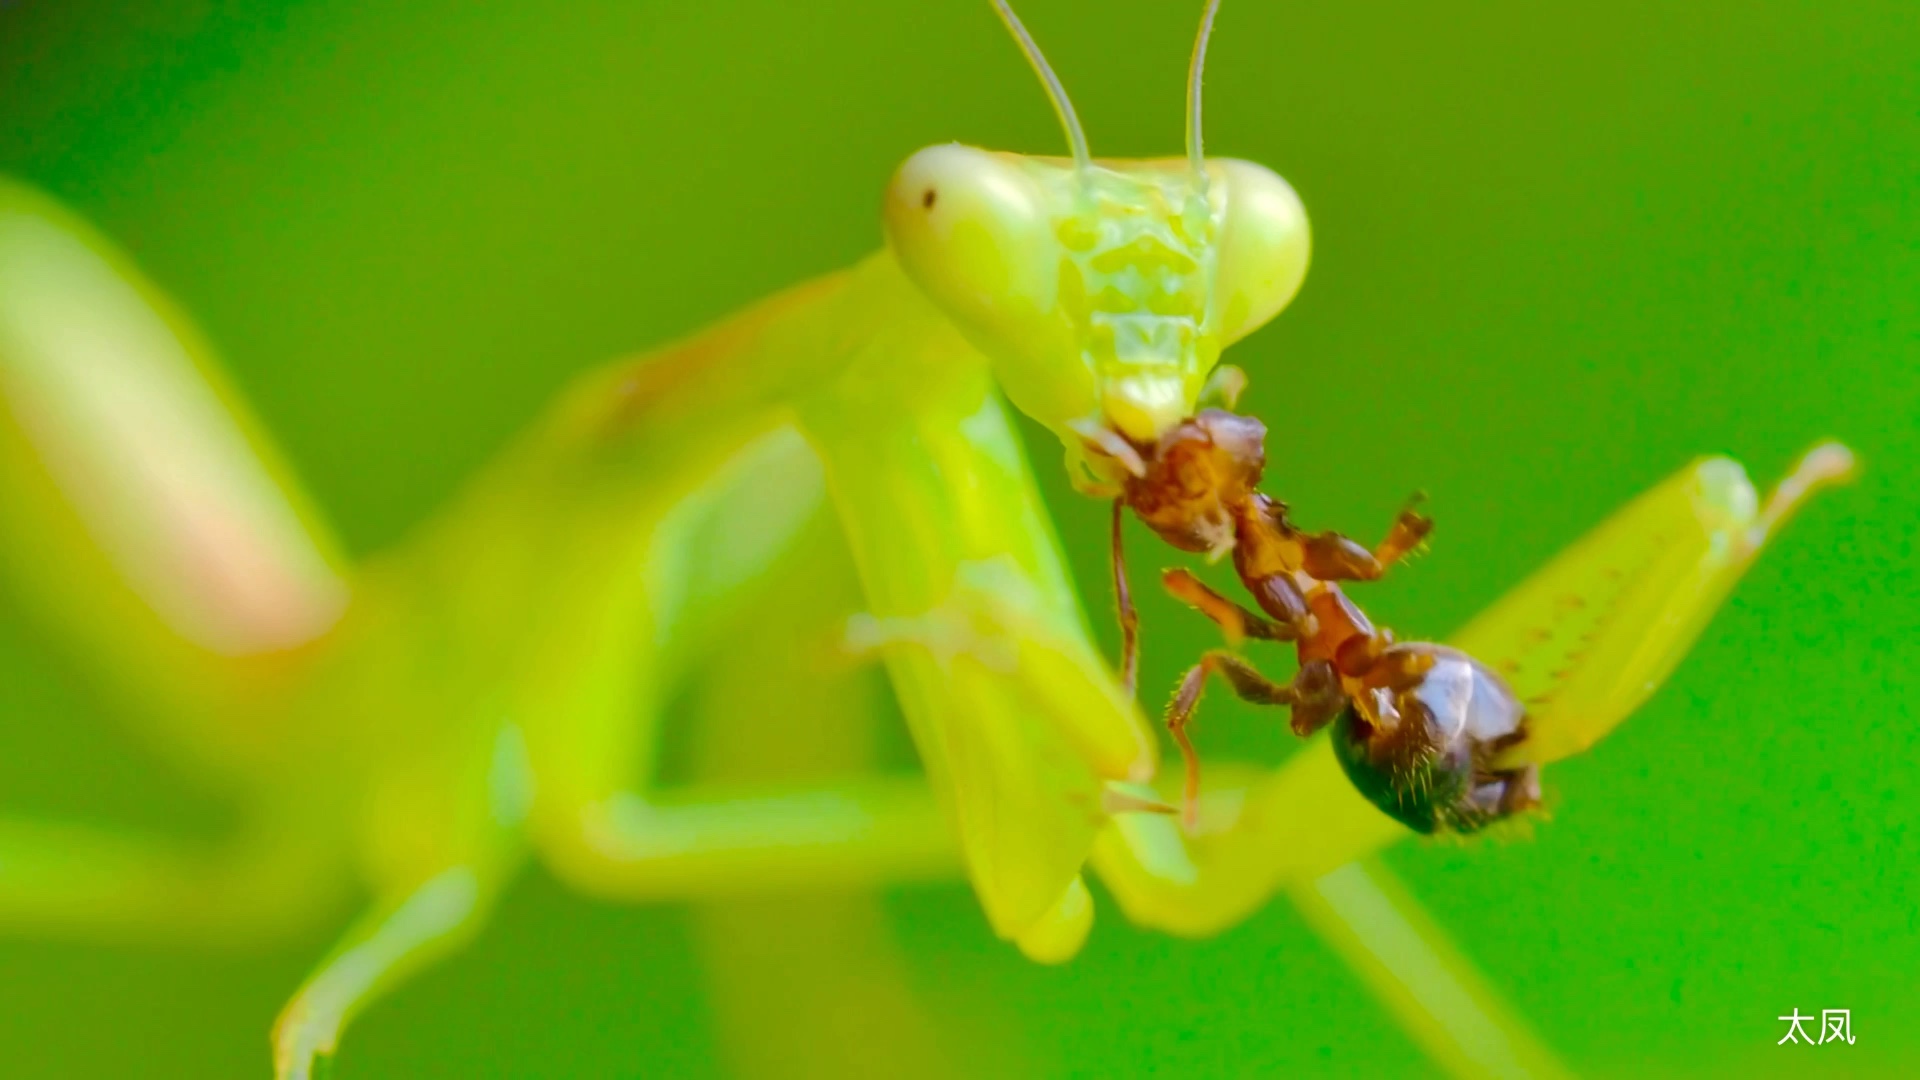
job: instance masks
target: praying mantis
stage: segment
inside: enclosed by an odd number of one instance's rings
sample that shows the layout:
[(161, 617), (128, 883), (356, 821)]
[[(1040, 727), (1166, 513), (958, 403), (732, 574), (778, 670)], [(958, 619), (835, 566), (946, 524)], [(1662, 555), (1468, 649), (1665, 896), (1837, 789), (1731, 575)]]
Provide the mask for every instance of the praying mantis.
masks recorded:
[[(380, 898), (289, 1005), (275, 1039), (279, 1072), (306, 1076), (359, 1007), (476, 931), (493, 896), (531, 854), (581, 889), (622, 900), (688, 897), (782, 885), (863, 884), (968, 873), (994, 929), (1040, 960), (1065, 959), (1080, 943), (1093, 912), (1080, 874), (1088, 859), (1131, 919), (1180, 933), (1217, 931), (1281, 892), (1322, 897), (1319, 921), (1333, 926), (1390, 889), (1355, 861), (1401, 834), (1353, 794), (1322, 747), (1280, 769), (1213, 783), (1199, 833), (1135, 810), (1158, 773), (1154, 739), (1092, 642), (1001, 397), (1056, 432), (1080, 477), (1088, 419), (1140, 433), (1190, 413), (1221, 350), (1283, 308), (1305, 271), (1305, 222), (1290, 190), (1259, 166), (1200, 158), (1197, 48), (1188, 159), (1154, 163), (1054, 162), (940, 147), (911, 159), (889, 190), (890, 253), (779, 296), (689, 341), (586, 379), (427, 533), (360, 568), (345, 567), (265, 439), (224, 394), (196, 334), (101, 240), (45, 199), (15, 187), (5, 192), (7, 528), (21, 552), (87, 551), (35, 584), (61, 611), (107, 613), (143, 647), (101, 640), (151, 685), (166, 739), (257, 795), (258, 818), (219, 858), (21, 823), (0, 834), (0, 914), (21, 927), (232, 927), (285, 920), (357, 876)], [(642, 781), (671, 673), (666, 643), (693, 639), (697, 610), (737, 591), (756, 557), (711, 572), (688, 507), (764, 496), (753, 477), (780, 476), (796, 459), (818, 460), (862, 580), (866, 612), (849, 636), (886, 662), (929, 774), (928, 785), (875, 779), (804, 788), (648, 794)], [(1542, 761), (1582, 750), (1630, 713), (1679, 658), (1732, 583), (1805, 494), (1848, 470), (1843, 451), (1821, 448), (1763, 505), (1734, 465), (1718, 458), (1687, 468), (1450, 639), (1478, 657), (1521, 661), (1559, 703)], [(1081, 218), (1057, 212), (1092, 192), (1094, 228), (1157, 205), (1167, 227), (1216, 232), (1180, 363), (1089, 375), (1060, 304), (1037, 303)], [(1113, 328), (1113, 361), (1158, 339)], [(763, 544), (779, 549), (783, 521), (768, 514)], [(147, 413), (115, 390), (144, 385)], [(1566, 596), (1582, 597), (1589, 619), (1561, 611)]]

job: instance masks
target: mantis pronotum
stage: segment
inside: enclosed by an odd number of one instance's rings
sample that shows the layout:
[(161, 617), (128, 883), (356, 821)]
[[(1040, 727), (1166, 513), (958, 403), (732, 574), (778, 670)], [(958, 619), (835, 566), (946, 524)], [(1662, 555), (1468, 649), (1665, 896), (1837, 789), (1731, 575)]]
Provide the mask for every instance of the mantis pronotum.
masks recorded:
[[(257, 825), (218, 863), (117, 838), (7, 825), (0, 910), (15, 925), (231, 927), (291, 919), (312, 894), (361, 874), (380, 900), (287, 1010), (278, 1045), (282, 1073), (302, 1076), (364, 1002), (475, 928), (495, 892), (531, 851), (577, 886), (619, 898), (698, 896), (783, 882), (873, 882), (969, 871), (995, 929), (1043, 960), (1071, 954), (1092, 917), (1080, 871), (1089, 855), (1132, 919), (1187, 933), (1218, 929), (1279, 892), (1368, 878), (1343, 866), (1400, 834), (1352, 794), (1324, 751), (1214, 787), (1202, 835), (1186, 838), (1165, 818), (1131, 812), (1156, 764), (1149, 730), (1092, 645), (999, 393), (1060, 434), (1080, 476), (1089, 419), (1138, 433), (1189, 413), (1221, 348), (1284, 305), (1304, 269), (1304, 221), (1283, 182), (1246, 162), (1044, 162), (943, 147), (910, 161), (891, 189), (892, 252), (775, 298), (689, 341), (585, 380), (428, 535), (363, 567), (343, 568), (259, 435), (223, 403), (199, 340), (87, 229), (32, 193), (8, 188), (3, 209), (6, 526), (23, 550), (86, 551), (40, 583), (72, 612), (110, 612), (117, 629), (101, 644), (144, 672), (176, 742), (257, 794)], [(934, 787), (865, 780), (830, 787), (657, 795), (640, 790), (671, 658), (654, 641), (695, 637), (671, 568), (709, 559), (673, 514), (732, 464), (774, 475), (797, 455), (822, 461), (871, 612), (855, 636), (884, 652)], [(1720, 460), (1688, 469), (1455, 638), (1488, 659), (1567, 645), (1531, 637), (1560, 596), (1576, 590), (1631, 634), (1600, 639), (1555, 693), (1581, 707), (1556, 728), (1572, 753), (1621, 720), (1672, 663), (1805, 485), (1758, 509), (1739, 470)], [(1053, 281), (1065, 206), (1092, 192), (1096, 221), (1159, 201), (1168, 225), (1218, 231), (1216, 259), (1195, 285), (1203, 313), (1179, 363), (1093, 382), (1047, 311), (968, 304), (983, 276), (1016, 290)], [(1029, 186), (1046, 230), (1001, 232), (1008, 206), (981, 202), (1002, 182)], [(936, 211), (1023, 251), (1013, 262), (942, 237), (920, 212)], [(148, 386), (150, 412), (130, 415), (100, 371)], [(142, 465), (162, 448), (174, 454), (159, 486)], [(541, 490), (549, 514), (530, 522), (521, 495)], [(1828, 451), (1802, 477), (1831, 476), (1840, 458)], [(715, 571), (707, 588), (724, 595), (738, 580)], [(127, 368), (86, 367), (107, 354)]]

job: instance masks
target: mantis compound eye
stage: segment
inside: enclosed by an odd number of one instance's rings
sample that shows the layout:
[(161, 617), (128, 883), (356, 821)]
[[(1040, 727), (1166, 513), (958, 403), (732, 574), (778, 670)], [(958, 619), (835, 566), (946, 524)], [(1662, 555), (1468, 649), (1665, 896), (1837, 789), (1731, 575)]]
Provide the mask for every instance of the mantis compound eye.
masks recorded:
[(1271, 320), (1299, 291), (1310, 262), (1311, 238), (1307, 216), (1300, 198), (1284, 179), (1259, 164), (1231, 159), (1216, 159), (1210, 164), (1226, 180), (1225, 212), (1218, 236), (1215, 287), (1216, 318), (1222, 345), (1230, 345)]
[(889, 247), (910, 279), (993, 364), (995, 376), (1019, 409), (1058, 432), (1098, 411), (1094, 379), (1082, 361), (1079, 332), (1062, 297), (1061, 246), (1054, 234), (1042, 170), (1019, 158), (948, 143), (913, 154), (896, 172), (885, 198), (884, 217)]

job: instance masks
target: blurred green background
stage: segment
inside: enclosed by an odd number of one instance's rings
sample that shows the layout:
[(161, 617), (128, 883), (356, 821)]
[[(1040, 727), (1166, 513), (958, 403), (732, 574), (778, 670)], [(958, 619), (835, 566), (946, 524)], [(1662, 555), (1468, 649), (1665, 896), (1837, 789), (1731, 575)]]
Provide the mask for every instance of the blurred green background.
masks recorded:
[[(1556, 813), (1530, 840), (1463, 846), (1404, 843), (1386, 859), (1575, 1070), (1596, 1075), (1910, 1074), (1920, 1067), (1920, 744), (1914, 539), (1920, 487), (1920, 24), (1910, 3), (1313, 5), (1228, 0), (1215, 38), (1207, 105), (1208, 148), (1269, 163), (1298, 186), (1316, 225), (1316, 263), (1295, 308), (1232, 355), (1255, 379), (1245, 407), (1272, 427), (1270, 485), (1309, 523), (1369, 535), (1415, 487), (1429, 491), (1441, 526), (1431, 555), (1364, 596), (1380, 619), (1414, 636), (1441, 636), (1615, 506), (1700, 451), (1733, 452), (1764, 486), (1809, 442), (1831, 434), (1862, 451), (1863, 482), (1818, 501), (1761, 562), (1666, 690), (1599, 750), (1547, 773)], [(918, 145), (948, 140), (1051, 154), (1062, 144), (1043, 97), (984, 3), (968, 0), (517, 5), (13, 0), (0, 6), (0, 166), (60, 195), (125, 245), (199, 320), (356, 554), (384, 548), (424, 519), (572, 373), (676, 334), (878, 246), (877, 197), (892, 165)], [(1035, 968), (992, 938), (964, 886), (890, 894), (884, 908), (956, 1071), (1088, 1076), (1423, 1073), (1428, 1064), (1283, 902), (1217, 940), (1192, 943), (1138, 933), (1107, 904), (1084, 957), (1062, 969)], [(725, 1068), (686, 909), (595, 906), (530, 873), (476, 946), (377, 1007), (349, 1034), (346, 1077), (715, 1075)], [(263, 1076), (269, 1021), (334, 931), (259, 956), (0, 940), (0, 1073), (10, 1077)], [(0, 595), (0, 811), (188, 826), (218, 817), (120, 732), (83, 675)], [(1184, 71), (1198, 0), (1026, 0), (1020, 8), (1069, 87), (1099, 155), (1178, 153)], [(1105, 509), (1069, 493), (1044, 435), (1028, 431), (1086, 594), (1102, 613)], [(1148, 700), (1211, 638), (1206, 624), (1154, 596), (1145, 604)], [(1205, 735), (1209, 752), (1276, 761), (1292, 749), (1280, 724), (1217, 696)], [(1778, 1047), (1783, 1012), (1851, 1008), (1855, 1046)]]

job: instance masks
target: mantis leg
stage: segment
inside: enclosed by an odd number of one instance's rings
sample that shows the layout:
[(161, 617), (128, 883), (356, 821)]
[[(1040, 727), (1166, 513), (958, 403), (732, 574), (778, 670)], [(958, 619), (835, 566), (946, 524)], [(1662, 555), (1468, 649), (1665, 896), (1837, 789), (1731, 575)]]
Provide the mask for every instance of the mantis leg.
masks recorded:
[(1571, 1075), (1544, 1045), (1377, 858), (1367, 858), (1290, 887), (1289, 896), (1316, 933), (1339, 954), (1430, 1057), (1456, 1077), (1529, 1077), (1540, 1080)]
[(474, 867), (452, 867), (384, 899), (347, 933), (279, 1015), (273, 1034), (276, 1074), (279, 1080), (311, 1080), (322, 1063), (334, 1053), (344, 1026), (370, 1003), (412, 973), (457, 949), (476, 933), (495, 889), (489, 875)]
[(228, 946), (281, 935), (316, 917), (337, 897), (339, 876), (327, 857), (310, 855), (314, 846), (279, 837), (252, 842), (228, 851), (201, 851), (149, 837), (113, 833), (79, 826), (0, 820), (0, 928), (89, 939), (196, 939)]
[(547, 848), (554, 869), (583, 892), (629, 900), (691, 899), (781, 889), (851, 888), (905, 881), (950, 879), (958, 869), (958, 851), (938, 805), (921, 779), (879, 777), (834, 783), (692, 788), (652, 797), (629, 793), (579, 810), (580, 836)]

